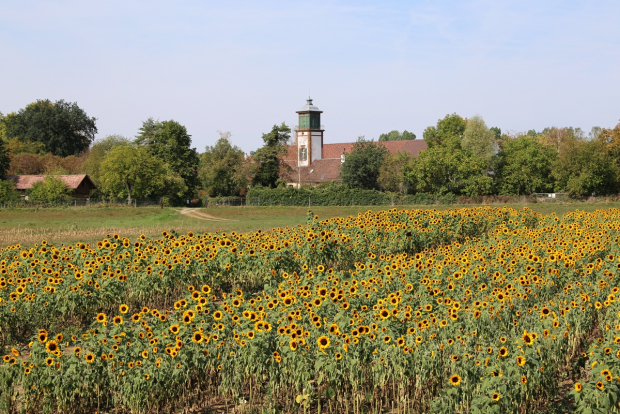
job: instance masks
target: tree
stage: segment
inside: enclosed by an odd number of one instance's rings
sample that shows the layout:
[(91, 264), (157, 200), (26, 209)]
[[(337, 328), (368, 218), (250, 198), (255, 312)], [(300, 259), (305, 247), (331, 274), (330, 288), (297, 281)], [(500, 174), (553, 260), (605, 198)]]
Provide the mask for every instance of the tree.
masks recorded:
[(462, 148), (471, 151), (474, 156), (484, 160), (489, 163), (497, 151), (497, 145), (495, 139), (495, 133), (489, 129), (481, 116), (477, 115), (468, 120), (462, 138)]
[(551, 170), (557, 154), (553, 147), (543, 144), (535, 137), (528, 135), (524, 135), (509, 139), (504, 139), (502, 150), (498, 155), (498, 167), (496, 171), (499, 193), (503, 195), (529, 195), (536, 192), (548, 192), (553, 190), (553, 180), (551, 176)]
[(381, 189), (385, 191), (405, 193), (407, 192), (403, 172), (403, 167), (409, 164), (411, 157), (407, 154), (403, 152), (399, 152), (398, 154), (392, 156), (388, 155), (385, 157), (383, 163), (380, 168), (379, 171), (378, 183)]
[(6, 128), (5, 133), (8, 138), (16, 138), (23, 142), (36, 142), (44, 145), (47, 152), (64, 157), (71, 155), (78, 155), (89, 147), (97, 131), (95, 118), (91, 118), (75, 103), (71, 103), (60, 100), (53, 103), (48, 100), (39, 100), (19, 110), (9, 122), (5, 119), (3, 122)]
[(381, 167), (385, 158), (388, 154), (388, 150), (384, 145), (365, 140), (364, 137), (359, 137), (356, 143), (354, 143), (350, 153), (345, 154), (345, 162), (341, 165), (340, 176), (347, 187), (365, 189), (378, 189), (379, 185), (378, 181)]
[(147, 147), (151, 154), (164, 162), (185, 181), (187, 189), (184, 193), (179, 195), (176, 199), (190, 199), (194, 197), (199, 184), (198, 174), (199, 158), (198, 154), (195, 148), (191, 148), (191, 137), (184, 126), (173, 120), (159, 122), (150, 118), (144, 122), (139, 134), (134, 142), (138, 145)]
[(213, 147), (207, 146), (201, 157), (199, 176), (201, 180), (202, 186), (211, 197), (222, 196), (241, 195), (247, 187), (248, 180), (245, 173), (244, 162), (245, 164), (245, 155), (243, 151), (230, 143), (230, 132), (220, 133), (220, 138)]
[(44, 174), (45, 168), (41, 161), (41, 157), (36, 154), (28, 153), (24, 152), (13, 156), (10, 162), (9, 174), (21, 175), (19, 174), (28, 175), (35, 175)]
[(610, 129), (604, 128), (600, 130), (596, 138), (601, 141), (606, 150), (616, 161), (620, 166), (620, 122), (614, 127), (616, 128)]
[(0, 180), (0, 203), (13, 203), (18, 201), (20, 197), (19, 193), (15, 190), (15, 183), (11, 180)]
[(100, 167), (101, 171), (100, 180), (102, 192), (113, 197), (126, 197), (130, 205), (132, 198), (140, 198), (165, 195), (178, 197), (184, 194), (187, 190), (184, 180), (165, 163), (160, 159), (151, 154), (148, 148), (140, 146), (119, 145), (113, 148), (105, 156)]
[(284, 155), (287, 153), (288, 149), (287, 145), (290, 138), (290, 128), (283, 122), (280, 126), (274, 125), (269, 133), (261, 135), (265, 145), (256, 151), (250, 154), (256, 164), (256, 171), (252, 180), (252, 185), (260, 185), (265, 187), (276, 188), (281, 181), (281, 176), (287, 173), (290, 168), (283, 160)]
[(492, 128), (489, 128), (494, 134), (496, 142), (500, 140), (502, 136), (502, 132), (500, 128), (498, 127), (490, 127)]
[(89, 175), (95, 186), (100, 187), (101, 164), (106, 155), (114, 148), (120, 146), (127, 146), (131, 145), (131, 141), (127, 138), (121, 135), (113, 135), (109, 135), (104, 138), (96, 140), (89, 150), (86, 158), (82, 167), (83, 172)]
[(403, 168), (404, 177), (409, 184), (409, 192), (432, 193), (442, 195), (448, 194), (463, 195), (470, 197), (476, 197), (492, 193), (493, 179), (487, 175), (488, 162), (475, 156), (468, 150), (455, 149), (449, 146), (434, 146), (422, 152), (411, 160), (409, 165)]
[(3, 139), (0, 139), (0, 179), (2, 179), (9, 169), (10, 163), (10, 158), (7, 150), (6, 145)]
[(616, 193), (618, 189), (619, 169), (615, 159), (607, 150), (602, 140), (587, 141), (582, 139), (576, 139), (564, 143), (562, 149), (553, 165), (552, 175), (556, 181), (556, 191), (564, 191), (573, 197), (583, 197), (593, 194), (607, 194)]
[(55, 203), (64, 201), (69, 198), (69, 191), (66, 187), (64, 182), (60, 178), (52, 176), (47, 176), (41, 181), (34, 184), (28, 192), (28, 200), (37, 203)]
[(402, 134), (398, 130), (394, 130), (388, 133), (381, 134), (378, 141), (381, 142), (388, 141), (411, 140), (416, 140), (416, 134), (404, 130)]
[(423, 137), (429, 148), (440, 145), (447, 146), (454, 148), (460, 148), (461, 144), (461, 140), (466, 128), (467, 121), (455, 113), (454, 114), (445, 116), (444, 119), (440, 119), (435, 127), (431, 126), (427, 127), (423, 133)]

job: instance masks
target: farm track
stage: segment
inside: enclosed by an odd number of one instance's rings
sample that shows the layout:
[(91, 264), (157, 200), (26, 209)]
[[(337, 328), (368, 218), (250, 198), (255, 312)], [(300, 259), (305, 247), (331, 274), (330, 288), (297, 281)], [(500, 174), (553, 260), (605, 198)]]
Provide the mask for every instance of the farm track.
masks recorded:
[(216, 217), (203, 211), (194, 209), (190, 209), (186, 208), (187, 209), (175, 210), (182, 214), (194, 218), (202, 220), (214, 221), (219, 222), (237, 222), (240, 220), (235, 220), (223, 218)]

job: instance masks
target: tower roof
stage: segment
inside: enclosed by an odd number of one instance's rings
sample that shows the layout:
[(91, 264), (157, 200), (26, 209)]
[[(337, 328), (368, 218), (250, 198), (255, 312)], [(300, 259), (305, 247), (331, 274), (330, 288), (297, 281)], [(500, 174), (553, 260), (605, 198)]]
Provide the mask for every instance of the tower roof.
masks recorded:
[(309, 97), (305, 106), (304, 106), (298, 111), (296, 112), (321, 112), (318, 107), (314, 106), (311, 98)]

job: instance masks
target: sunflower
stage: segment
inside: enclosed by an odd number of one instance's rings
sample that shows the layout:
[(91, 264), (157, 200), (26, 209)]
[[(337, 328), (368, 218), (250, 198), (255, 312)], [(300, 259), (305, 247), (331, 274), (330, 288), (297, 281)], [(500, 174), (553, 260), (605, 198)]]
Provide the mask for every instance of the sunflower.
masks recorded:
[(96, 357), (92, 354), (90, 353), (86, 355), (85, 356), (85, 360), (89, 363), (90, 363), (94, 362), (95, 358)]
[(115, 316), (113, 319), (114, 326), (115, 325), (121, 325), (123, 322), (123, 318), (120, 316)]
[(492, 394), (491, 399), (495, 401), (499, 401), (501, 397), (501, 395), (497, 392), (496, 392)]
[(461, 378), (459, 375), (455, 374), (451, 376), (449, 380), (451, 385), (456, 386), (458, 386), (461, 382)]
[(291, 340), (289, 344), (289, 348), (293, 351), (296, 351), (298, 347), (298, 344), (296, 340)]
[(527, 378), (526, 376), (522, 376), (521, 378), (521, 382), (523, 385), (527, 384)]
[(129, 308), (126, 304), (122, 304), (119, 306), (119, 310), (122, 314), (126, 314), (128, 312)]
[(223, 313), (219, 310), (213, 313), (213, 318), (216, 320), (221, 320), (223, 316)]
[(52, 366), (54, 363), (54, 359), (50, 357), (46, 358), (45, 362), (47, 366)]
[(574, 384), (574, 388), (576, 392), (581, 392), (582, 390), (582, 385), (578, 382)]
[(507, 357), (508, 355), (508, 351), (506, 347), (503, 347), (499, 349), (498, 353), (500, 357)]
[(525, 365), (526, 361), (526, 358), (522, 356), (517, 356), (516, 360), (517, 364), (517, 365), (521, 367)]
[(192, 341), (196, 343), (201, 343), (203, 340), (203, 336), (201, 332), (197, 331), (192, 336)]
[(103, 313), (98, 313), (96, 317), (96, 321), (100, 323), (106, 322), (107, 318), (107, 316)]
[(51, 340), (47, 342), (46, 347), (46, 352), (54, 354), (59, 348), (58, 343), (54, 340)]
[(605, 387), (605, 385), (600, 381), (599, 380), (596, 384), (596, 387), (600, 390), (602, 391)]
[(317, 339), (317, 343), (320, 349), (323, 350), (329, 347), (331, 342), (330, 343), (330, 339), (326, 336), (321, 336)]

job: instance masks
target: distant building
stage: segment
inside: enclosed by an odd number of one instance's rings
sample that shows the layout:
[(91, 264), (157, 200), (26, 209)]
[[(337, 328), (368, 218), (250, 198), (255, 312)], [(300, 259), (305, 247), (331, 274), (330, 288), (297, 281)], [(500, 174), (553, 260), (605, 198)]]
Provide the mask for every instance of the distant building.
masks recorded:
[[(293, 137), (296, 142), (288, 147), (288, 152), (284, 160), (291, 168), (287, 181), (288, 185), (298, 188), (300, 184), (315, 185), (322, 182), (337, 181), (343, 181), (339, 178), (340, 167), (346, 160), (346, 153), (350, 152), (354, 143), (323, 144), (325, 127), (321, 124), (321, 111), (313, 104), (312, 99), (308, 98), (307, 104), (298, 111), (300, 124), (295, 127)], [(382, 143), (393, 156), (400, 151), (416, 157), (420, 152), (426, 149), (426, 142), (422, 140), (404, 140), (402, 141), (386, 141)]]
[[(67, 188), (72, 191), (72, 196), (79, 198), (89, 198), (91, 190), (97, 189), (96, 187), (88, 176), (84, 174), (79, 175), (50, 175), (62, 180)], [(15, 181), (16, 190), (24, 194), (36, 183), (41, 182), (49, 175), (7, 175), (4, 179)]]

